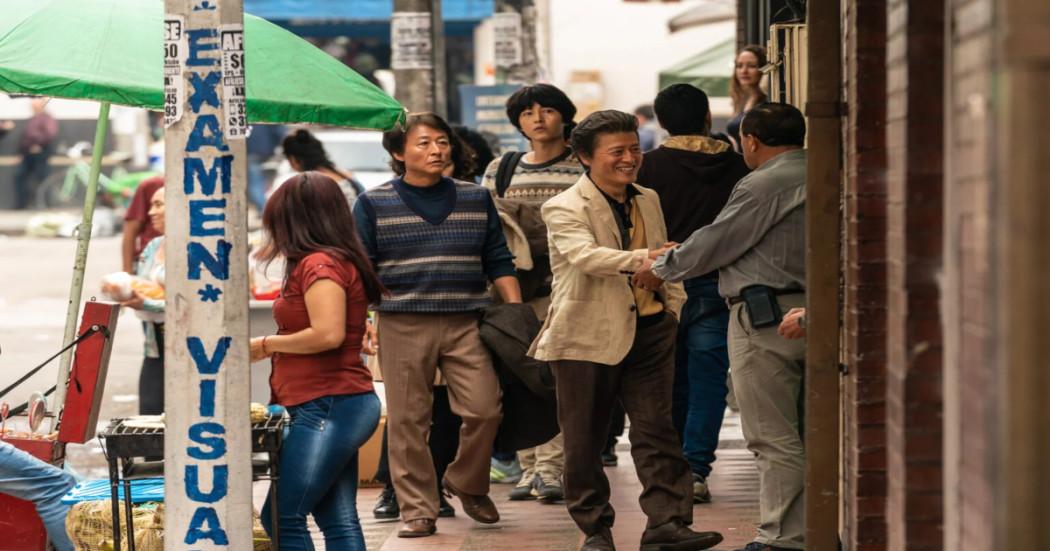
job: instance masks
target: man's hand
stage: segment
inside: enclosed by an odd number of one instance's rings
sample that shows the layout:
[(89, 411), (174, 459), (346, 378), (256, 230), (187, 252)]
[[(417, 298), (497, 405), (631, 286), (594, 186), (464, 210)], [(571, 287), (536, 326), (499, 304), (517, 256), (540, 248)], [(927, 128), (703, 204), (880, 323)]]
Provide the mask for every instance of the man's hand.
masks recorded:
[(370, 320), (366, 320), (365, 330), (362, 341), (362, 352), (368, 355), (373, 355), (377, 354), (379, 346), (376, 325)]
[[(655, 292), (663, 285), (663, 280), (657, 276), (649, 269), (636, 272), (632, 277), (632, 285), (642, 289)], [(651, 267), (651, 260), (650, 262), (650, 269)]]
[(662, 256), (668, 251), (678, 246), (679, 244), (675, 242), (667, 242), (659, 248), (649, 250), (649, 259), (654, 260)]
[(806, 333), (804, 322), (806, 312), (806, 308), (792, 308), (783, 318), (781, 323), (778, 328), (778, 333), (786, 339), (793, 340), (799, 339), (805, 337)]

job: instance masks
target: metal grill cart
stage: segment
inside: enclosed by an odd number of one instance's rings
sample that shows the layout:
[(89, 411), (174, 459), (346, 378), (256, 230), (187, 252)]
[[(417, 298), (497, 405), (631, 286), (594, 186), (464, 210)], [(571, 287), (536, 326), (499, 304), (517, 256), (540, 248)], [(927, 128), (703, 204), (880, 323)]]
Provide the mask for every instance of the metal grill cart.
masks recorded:
[[(125, 519), (129, 550), (134, 551), (134, 527), (132, 521), (131, 479), (163, 476), (164, 467), (162, 458), (164, 454), (164, 429), (161, 423), (141, 423), (132, 418), (114, 418), (105, 429), (98, 434), (108, 461), (112, 504), (114, 549), (120, 549), (121, 536), (120, 529), (118, 488), (123, 484), (123, 496), (125, 507)], [(271, 480), (274, 491), (269, 494), (271, 510), (273, 549), (279, 548), (278, 509), (276, 490), (279, 482), (279, 458), (286, 422), (283, 416), (274, 415), (252, 424), (252, 453), (266, 453), (266, 459), (252, 461), (253, 480)]]

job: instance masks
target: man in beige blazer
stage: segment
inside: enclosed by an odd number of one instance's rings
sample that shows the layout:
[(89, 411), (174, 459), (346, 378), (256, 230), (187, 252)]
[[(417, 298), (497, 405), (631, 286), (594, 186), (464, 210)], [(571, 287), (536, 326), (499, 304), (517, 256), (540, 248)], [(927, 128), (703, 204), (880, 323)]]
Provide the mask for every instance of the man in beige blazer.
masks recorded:
[(565, 495), (570, 514), (586, 536), (580, 551), (614, 550), (611, 532), (615, 514), (609, 502), (609, 484), (600, 461), (614, 401), (620, 400), (631, 420), (631, 450), (643, 490), (639, 502), (649, 520), (639, 548), (643, 551), (708, 549), (722, 540), (720, 533), (691, 531), (687, 526), (692, 523), (692, 478), (671, 420), (671, 394), (677, 317), (686, 295), (679, 283), (632, 285), (632, 274), (650, 268), (654, 259), (666, 249), (666, 228), (656, 193), (633, 183), (642, 159), (635, 116), (616, 111), (599, 111), (587, 117), (572, 133), (572, 147), (588, 170), (575, 185), (544, 203), (542, 214), (548, 230), (553, 281), (552, 302), (545, 322), (529, 353), (537, 359), (551, 362), (556, 377), (559, 417), (565, 445)]

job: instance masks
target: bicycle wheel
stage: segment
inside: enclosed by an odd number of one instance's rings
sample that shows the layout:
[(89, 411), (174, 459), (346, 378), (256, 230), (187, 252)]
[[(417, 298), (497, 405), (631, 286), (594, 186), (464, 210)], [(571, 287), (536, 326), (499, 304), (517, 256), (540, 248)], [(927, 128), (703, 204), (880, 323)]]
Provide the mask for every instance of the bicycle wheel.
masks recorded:
[(82, 206), (85, 198), (85, 189), (83, 185), (75, 185), (73, 193), (65, 193), (64, 188), (67, 171), (53, 171), (37, 188), (35, 193), (36, 207), (41, 209), (69, 208)]

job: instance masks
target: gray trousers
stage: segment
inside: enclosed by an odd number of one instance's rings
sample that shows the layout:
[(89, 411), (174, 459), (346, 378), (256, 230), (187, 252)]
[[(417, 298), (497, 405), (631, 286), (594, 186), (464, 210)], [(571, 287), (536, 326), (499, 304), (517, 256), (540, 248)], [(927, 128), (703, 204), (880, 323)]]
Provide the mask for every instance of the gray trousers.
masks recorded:
[[(743, 303), (732, 306), (728, 334), (728, 347), (733, 386), (739, 406), (743, 433), (749, 449), (755, 454), (760, 480), (760, 523), (756, 542), (793, 549), (804, 549), (804, 479), (805, 457), (802, 434), (805, 339), (786, 340), (777, 333), (777, 326), (753, 329)], [(782, 312), (805, 305), (805, 294), (778, 296)]]

